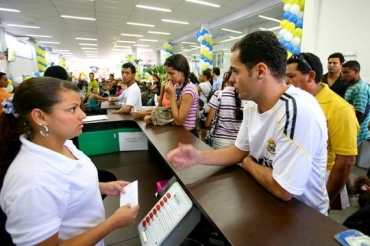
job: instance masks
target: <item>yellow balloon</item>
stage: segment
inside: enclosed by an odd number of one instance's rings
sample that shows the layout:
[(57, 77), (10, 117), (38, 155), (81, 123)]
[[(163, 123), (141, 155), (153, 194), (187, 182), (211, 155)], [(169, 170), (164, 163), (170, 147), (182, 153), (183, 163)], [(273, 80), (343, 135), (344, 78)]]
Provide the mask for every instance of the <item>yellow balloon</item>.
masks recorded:
[(283, 3), (286, 4), (290, 2), (290, 0), (282, 0)]
[(295, 24), (293, 22), (289, 22), (286, 26), (286, 28), (289, 32), (293, 32), (295, 29)]
[(282, 28), (286, 28), (286, 26), (289, 22), (289, 21), (285, 19), (280, 22), (280, 25)]
[(299, 1), (300, 0), (290, 0), (290, 4), (297, 4)]
[(302, 32), (303, 32), (302, 28), (296, 28), (292, 33), (294, 37), (298, 37), (301, 38), (302, 36)]
[(289, 51), (287, 51), (287, 59), (289, 59), (292, 55), (293, 54)]

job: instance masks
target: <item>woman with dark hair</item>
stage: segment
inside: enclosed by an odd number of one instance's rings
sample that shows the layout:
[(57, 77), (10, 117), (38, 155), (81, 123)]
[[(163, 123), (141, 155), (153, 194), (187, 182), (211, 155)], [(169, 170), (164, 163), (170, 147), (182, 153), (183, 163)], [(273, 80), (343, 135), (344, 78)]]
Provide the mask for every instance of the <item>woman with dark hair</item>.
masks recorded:
[[(208, 129), (211, 125), (212, 121), (216, 114), (219, 108), (218, 116), (219, 116), (217, 123), (214, 130), (214, 136), (212, 144), (212, 148), (216, 149), (223, 148), (233, 145), (237, 136), (243, 118), (243, 114), (242, 110), (243, 106), (241, 101), (234, 87), (235, 81), (230, 81), (231, 74), (231, 70), (229, 70), (227, 78), (223, 81), (222, 86), (222, 90), (216, 91), (212, 97), (209, 103), (210, 109), (206, 120), (205, 125)], [(221, 95), (220, 102), (218, 99), (219, 93), (223, 93)]]
[(200, 74), (200, 79), (201, 83), (197, 86), (197, 90), (199, 94), (200, 100), (202, 101), (200, 109), (200, 137), (202, 140), (205, 136), (207, 127), (206, 128), (205, 123), (210, 107), (208, 104), (208, 99), (211, 95), (209, 94), (213, 93), (212, 80), (211, 72), (208, 70), (203, 70), (201, 76)]
[(105, 214), (101, 194), (116, 196), (123, 192), (126, 181), (118, 181), (106, 183), (99, 183), (96, 168), (89, 158), (76, 148), (70, 139), (82, 133), (83, 120), (86, 116), (79, 106), (81, 102), (78, 92), (78, 88), (69, 82), (49, 77), (30, 78), (21, 83), (17, 89), (12, 100), (8, 99), (3, 103), (4, 111), (0, 116), (0, 130), (1, 182), (0, 205), (7, 217), (6, 228), (12, 238), (14, 243), (18, 245), (63, 245), (104, 245), (103, 238), (115, 229), (133, 223), (140, 207), (122, 206), (112, 216), (105, 220)]
[[(165, 82), (165, 90), (170, 100), (170, 105), (175, 126), (176, 125), (184, 127), (198, 137), (198, 133), (196, 125), (197, 114), (199, 97), (195, 85), (189, 81), (190, 68), (187, 59), (183, 55), (179, 54), (175, 54), (167, 58), (164, 64), (167, 75), (167, 82)], [(150, 116), (146, 116), (145, 119), (147, 123), (151, 123)]]

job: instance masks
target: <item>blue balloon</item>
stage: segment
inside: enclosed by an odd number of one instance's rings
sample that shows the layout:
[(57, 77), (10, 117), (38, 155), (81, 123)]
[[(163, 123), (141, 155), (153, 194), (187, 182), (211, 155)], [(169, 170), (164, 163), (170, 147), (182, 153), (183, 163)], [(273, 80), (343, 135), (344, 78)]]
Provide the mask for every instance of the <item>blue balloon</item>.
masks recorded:
[(291, 43), (292, 42), (286, 42), (284, 45), (284, 46), (287, 50), (291, 51), (293, 47)]
[(291, 14), (288, 10), (286, 13), (285, 11), (282, 17), (284, 18), (282, 19), (288, 19)]
[(204, 40), (200, 43), (205, 46), (206, 46), (206, 41)]
[(295, 14), (291, 14), (288, 19), (289, 21), (295, 23), (297, 20), (297, 16)]
[(301, 19), (299, 19), (295, 22), (296, 28), (302, 28), (303, 26), (303, 20)]
[(284, 47), (286, 45), (284, 44), (288, 42), (282, 38), (280, 38), (279, 41)]
[(293, 54), (299, 54), (300, 52), (300, 47), (293, 47), (291, 51)]

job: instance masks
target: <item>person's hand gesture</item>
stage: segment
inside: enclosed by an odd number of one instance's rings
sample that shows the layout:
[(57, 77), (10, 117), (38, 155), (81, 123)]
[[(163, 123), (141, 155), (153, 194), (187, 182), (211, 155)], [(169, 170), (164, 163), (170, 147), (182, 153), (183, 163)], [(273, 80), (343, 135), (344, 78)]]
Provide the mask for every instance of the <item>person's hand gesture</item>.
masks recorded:
[(171, 150), (167, 155), (167, 159), (172, 162), (174, 167), (179, 169), (183, 169), (185, 168), (196, 164), (198, 159), (199, 153), (192, 145), (179, 143), (179, 144), (178, 148)]
[(175, 89), (172, 82), (171, 81), (167, 81), (165, 84), (165, 91), (168, 95), (170, 97), (174, 97), (176, 94)]
[(144, 118), (144, 121), (147, 122), (145, 123), (149, 125), (152, 124), (151, 116), (150, 115), (146, 115)]
[(115, 211), (115, 213), (108, 219), (111, 219), (114, 224), (115, 228), (118, 228), (127, 226), (133, 223), (135, 220), (139, 211), (140, 207), (139, 205), (133, 207), (129, 204), (126, 205), (121, 207)]
[(103, 183), (99, 183), (99, 187), (101, 194), (104, 194), (110, 196), (118, 196), (121, 194), (119, 193), (124, 193), (124, 188), (122, 188), (131, 182), (120, 180), (116, 181)]

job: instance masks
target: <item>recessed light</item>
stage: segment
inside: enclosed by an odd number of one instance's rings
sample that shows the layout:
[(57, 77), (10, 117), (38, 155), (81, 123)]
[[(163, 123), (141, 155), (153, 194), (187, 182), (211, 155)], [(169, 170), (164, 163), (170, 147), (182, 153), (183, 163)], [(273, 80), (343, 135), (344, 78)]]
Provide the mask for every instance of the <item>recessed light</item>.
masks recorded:
[(258, 17), (272, 21), (280, 23), (282, 21), (275, 18), (268, 17), (263, 15), (258, 15)]
[(223, 28), (220, 29), (222, 30), (235, 33), (242, 34), (242, 33), (243, 32), (234, 30)]
[(0, 8), (0, 11), (13, 12), (20, 12), (20, 11), (16, 9), (4, 8)]
[(187, 22), (174, 20), (166, 19), (161, 19), (162, 22), (167, 22), (179, 24), (185, 24), (186, 25), (190, 23)]
[(172, 10), (168, 9), (155, 7), (151, 6), (139, 5), (134, 5), (138, 8), (140, 8), (153, 10), (167, 12), (172, 12)]
[(72, 19), (87, 20), (92, 21), (96, 21), (96, 19), (94, 18), (85, 17), (73, 16), (65, 15), (61, 15), (61, 17), (66, 18)]
[(84, 46), (97, 46), (97, 44), (87, 43), (79, 43), (79, 45)]
[(37, 41), (37, 43), (50, 44), (61, 44), (59, 42), (47, 41)]
[(171, 33), (163, 32), (152, 31), (148, 31), (148, 33), (153, 34), (167, 35), (171, 35)]
[(78, 37), (74, 39), (79, 40), (92, 41), (97, 41), (97, 39), (91, 38), (82, 38)]
[(133, 44), (137, 42), (133, 41), (128, 41), (120, 40), (116, 42), (119, 43), (132, 43)]
[(15, 24), (6, 24), (9, 26), (16, 27), (25, 28), (29, 28), (40, 29), (40, 27), (36, 26), (23, 25)]
[(148, 27), (155, 27), (155, 26), (151, 24), (139, 23), (131, 22), (127, 22), (128, 25), (145, 26)]
[(138, 39), (141, 41), (154, 42), (158, 42), (158, 40), (150, 39)]
[(137, 37), (143, 37), (143, 35), (133, 34), (131, 34), (121, 33), (121, 36)]
[(52, 36), (44, 35), (39, 35), (29, 34), (25, 34), (28, 36), (35, 37), (48, 38), (52, 38)]
[(194, 3), (198, 4), (205, 5), (213, 7), (222, 7), (219, 5), (203, 1), (195, 0), (185, 0), (185, 1)]

